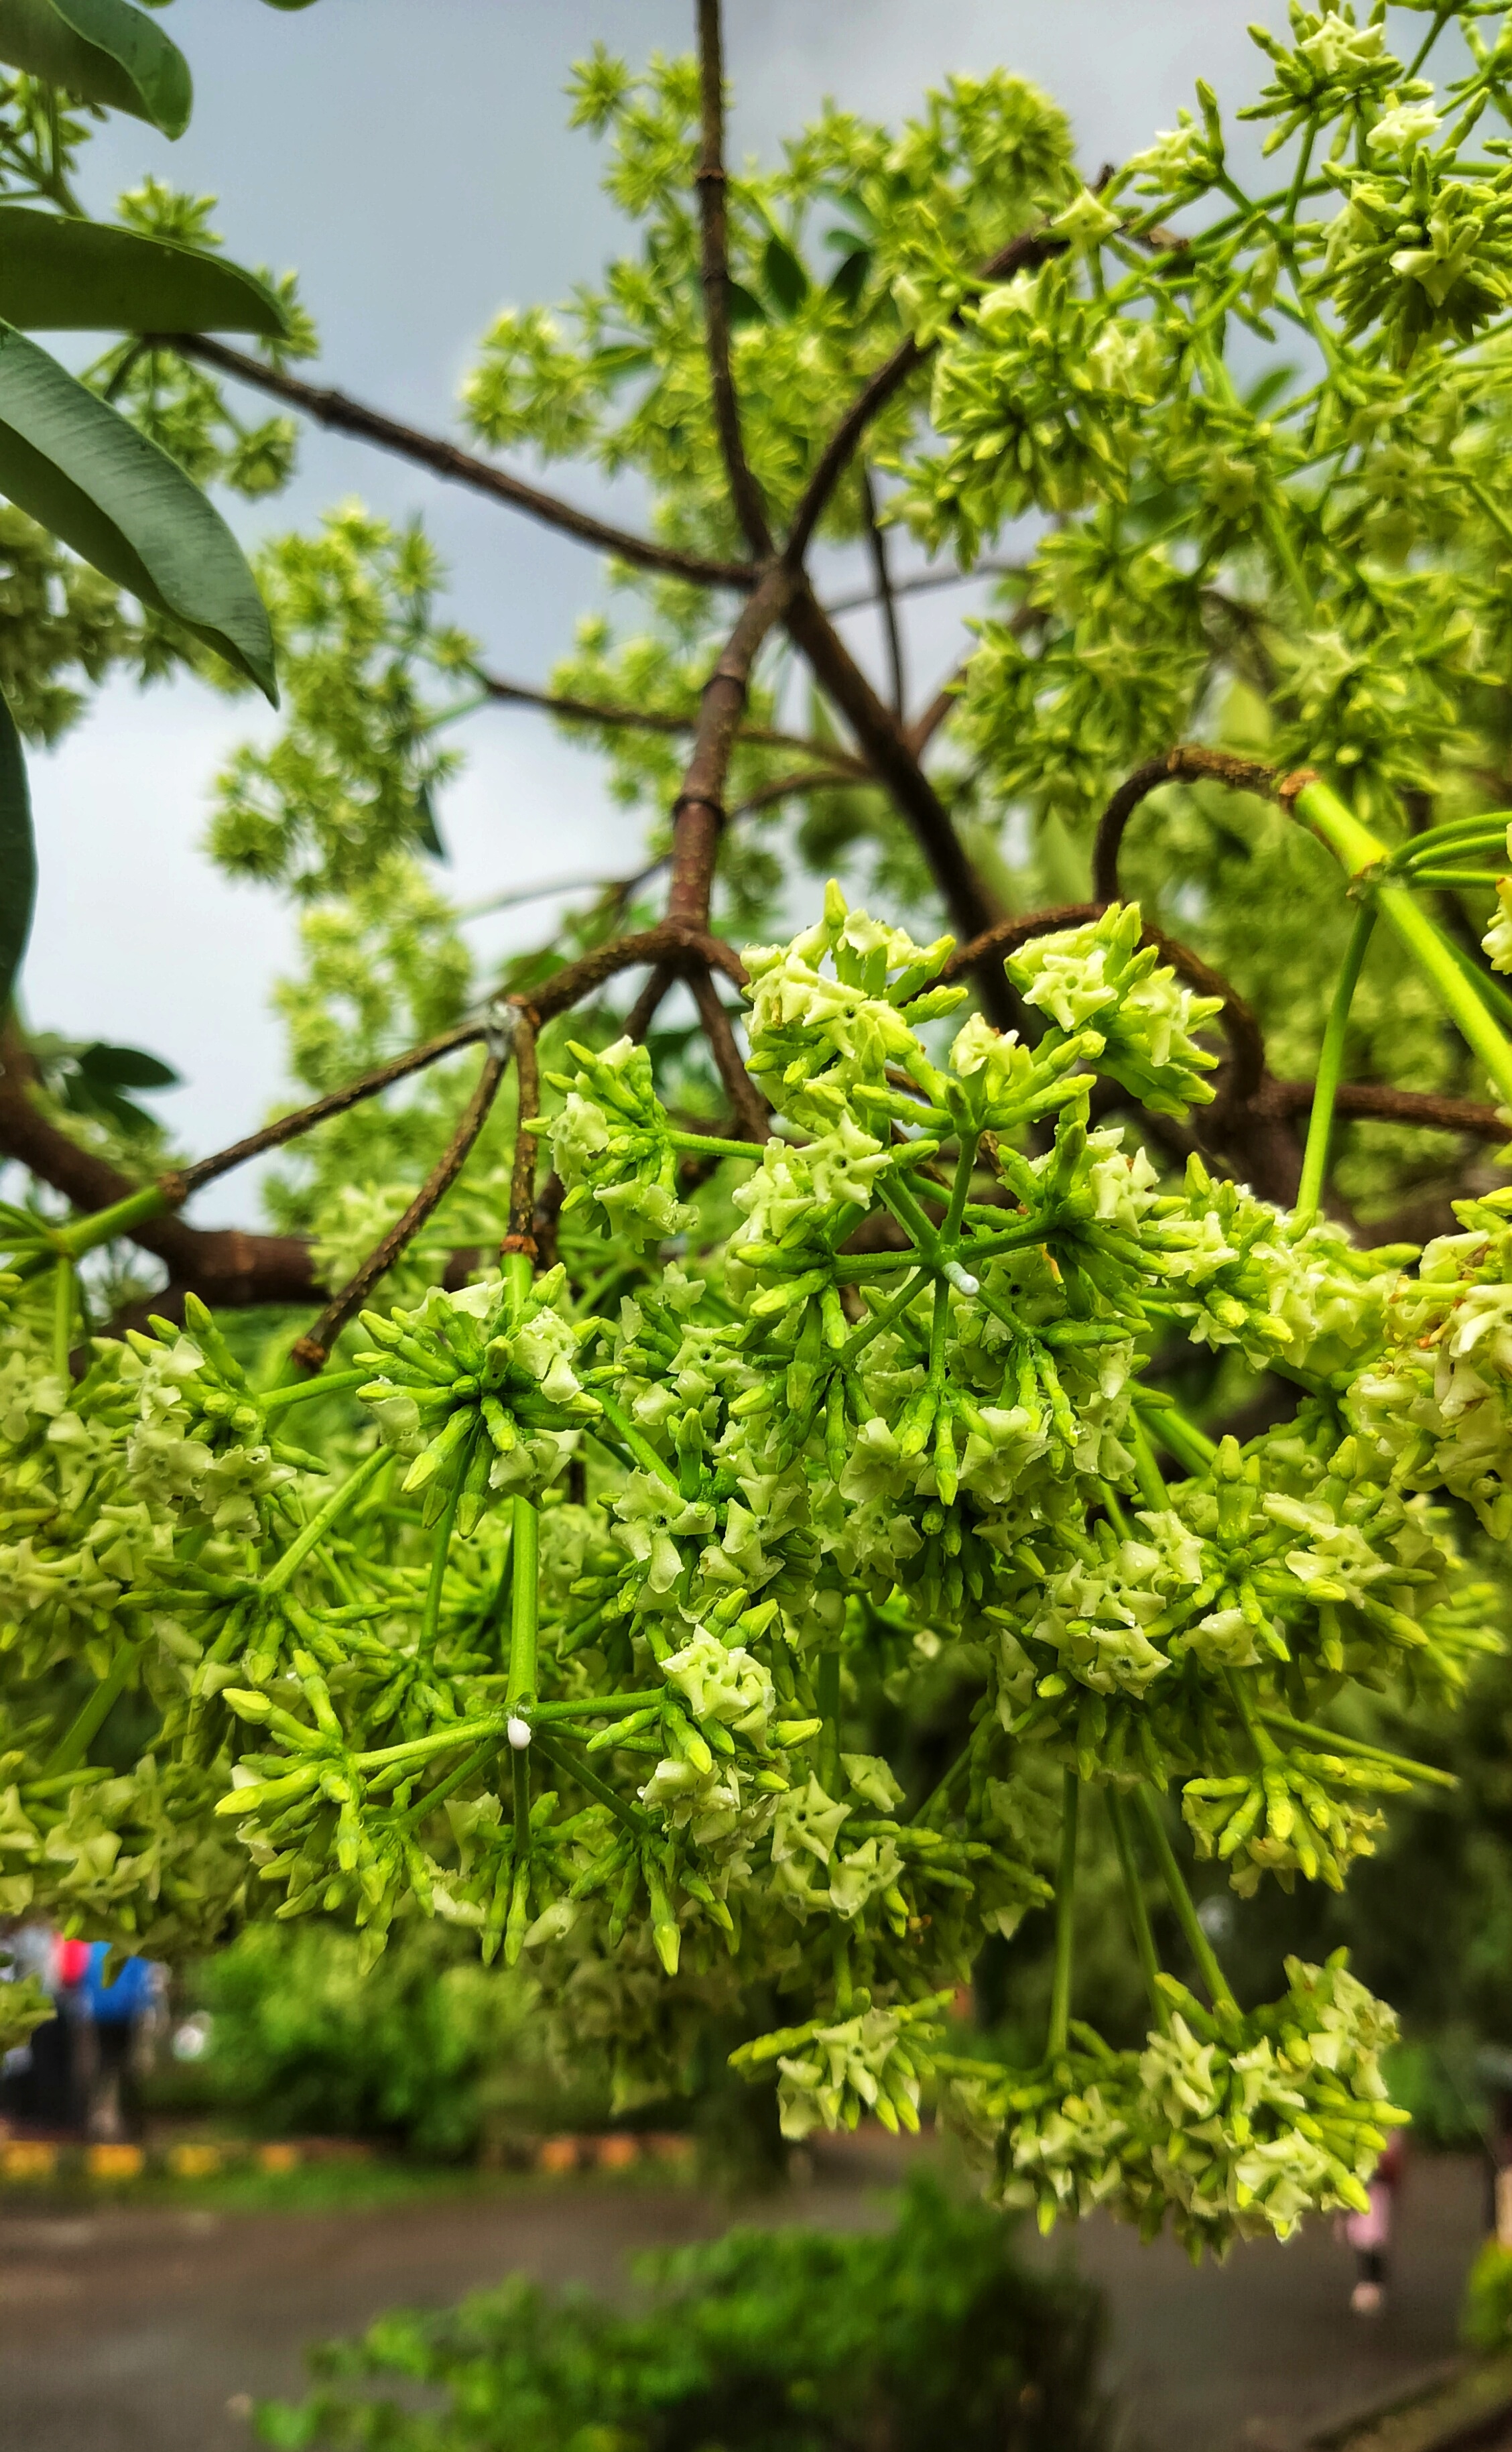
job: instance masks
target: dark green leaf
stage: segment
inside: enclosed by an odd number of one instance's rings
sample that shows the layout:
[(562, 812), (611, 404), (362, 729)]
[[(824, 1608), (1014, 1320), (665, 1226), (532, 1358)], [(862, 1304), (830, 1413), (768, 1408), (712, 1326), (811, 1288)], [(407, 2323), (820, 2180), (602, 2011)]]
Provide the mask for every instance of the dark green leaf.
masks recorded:
[(189, 121), (193, 88), (187, 61), (152, 18), (125, 0), (0, 0), (0, 58), (48, 82), (62, 86), (84, 101), (120, 109), (151, 123), (171, 138), (179, 137)]
[(788, 317), (795, 313), (809, 293), (811, 286), (808, 274), (796, 253), (781, 237), (775, 233), (767, 239), (762, 257), (762, 277), (767, 292), (778, 308)]
[(728, 284), (728, 319), (732, 328), (747, 323), (769, 321), (767, 310), (756, 297), (741, 284), (732, 279)]
[(286, 12), (294, 12), (312, 5), (312, 0), (265, 0), (265, 4)]
[(9, 704), (0, 695), (0, 1016), (8, 1009), (29, 932), (35, 900), (36, 864), (28, 780), (20, 740)]
[(1245, 395), (1244, 405), (1252, 416), (1261, 417), (1286, 392), (1296, 378), (1298, 369), (1292, 366), (1285, 365), (1270, 368)]
[(231, 262), (176, 243), (112, 227), (17, 207), (0, 207), (0, 317), (23, 329), (100, 329), (148, 332), (236, 331), (281, 338), (288, 328), (285, 310), (262, 282)]
[(62, 1101), (69, 1111), (79, 1116), (112, 1123), (128, 1132), (157, 1130), (155, 1120), (147, 1111), (108, 1085), (95, 1083), (80, 1072), (71, 1072), (65, 1077), (60, 1086)]
[(150, 1089), (176, 1086), (182, 1078), (170, 1065), (142, 1050), (94, 1041), (78, 1052), (77, 1066), (93, 1082), (118, 1088)]
[(0, 491), (104, 573), (154, 609), (170, 614), (277, 702), (271, 634), (265, 609), (239, 546), (220, 515), (171, 459), (66, 372), (51, 357), (9, 325), (0, 323)]
[(430, 787), (427, 782), (421, 785), (416, 796), (417, 835), (421, 847), (437, 860), (446, 860), (449, 856), (437, 825)]
[(829, 293), (849, 309), (854, 308), (864, 288), (871, 270), (872, 259), (870, 250), (858, 247), (839, 264), (828, 286)]

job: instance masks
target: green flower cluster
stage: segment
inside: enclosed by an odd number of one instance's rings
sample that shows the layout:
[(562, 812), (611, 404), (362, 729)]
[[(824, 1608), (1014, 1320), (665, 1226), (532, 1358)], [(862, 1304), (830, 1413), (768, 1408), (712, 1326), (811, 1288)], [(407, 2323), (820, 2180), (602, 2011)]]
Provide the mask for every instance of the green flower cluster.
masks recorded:
[[(668, 1119), (639, 1049), (579, 1050), (548, 1125), (573, 1196), (606, 1213), (612, 1247), (588, 1311), (561, 1265), (536, 1278), (519, 1255), (464, 1288), (363, 1315), (349, 1368), (258, 1392), (204, 1310), (122, 1342), (101, 1337), (76, 1383), (56, 1361), (57, 1288), (24, 1256), (0, 1360), (0, 1586), (15, 1669), (0, 1747), (7, 1908), (34, 1905), (117, 1938), (195, 1936), (245, 1910), (338, 1915), (377, 1953), (397, 1918), (436, 1914), (476, 1933), (484, 1960), (530, 1961), (552, 2030), (604, 2040), (621, 2102), (639, 2100), (687, 2057), (701, 2021), (774, 1992), (788, 2022), (738, 2050), (738, 2066), (776, 2071), (787, 2134), (875, 2117), (911, 2126), (930, 2087), (995, 2131), (1006, 2195), (1065, 2211), (1106, 2201), (1195, 2241), (1291, 2225), (1304, 2205), (1352, 2202), (1377, 2143), (1376, 2012), (1341, 1968), (1295, 1971), (1286, 2003), (1242, 2020), (1209, 1969), (1212, 2013), (1166, 1987), (1142, 2058), (1057, 2035), (1033, 2078), (960, 2070), (939, 2049), (938, 2012), (982, 1948), (1053, 1896), (1068, 1939), (1072, 1860), (1048, 1881), (1033, 1765), (1060, 1767), (1072, 1833), (1076, 1795), (1176, 1796), (1195, 1840), (1247, 1892), (1264, 1878), (1340, 1880), (1415, 1767), (1317, 1724), (1346, 1685), (1450, 1697), (1494, 1634), (1435, 1493), (1465, 1493), (1500, 1523), (1511, 1441), (1497, 1377), (1507, 1202), (1482, 1203), (1416, 1273), (1191, 1167), (1173, 1190), (1090, 1109), (1099, 1078), (1170, 1113), (1206, 1093), (1213, 1003), (1176, 984), (1129, 907), (1031, 940), (1012, 976), (1046, 1025), (1032, 1047), (972, 1016), (947, 1039), (949, 939), (921, 947), (831, 891), (817, 927), (749, 957), (751, 1068), (776, 1101), (780, 1129), (763, 1147), (716, 1143), (738, 1222), (724, 1241), (675, 1259), (681, 1159), (704, 1146)], [(1296, 1417), (1247, 1444), (1209, 1442), (1146, 1374), (1173, 1335), (1243, 1352), (1299, 1383)], [(928, 1795), (876, 1740), (861, 1698), (879, 1691), (905, 1726), (941, 1673), (972, 1698), (962, 1749)], [(133, 1771), (89, 1764), (89, 1750), (129, 1684), (157, 1731)], [(281, 1437), (292, 1407), (323, 1425), (319, 1455)]]

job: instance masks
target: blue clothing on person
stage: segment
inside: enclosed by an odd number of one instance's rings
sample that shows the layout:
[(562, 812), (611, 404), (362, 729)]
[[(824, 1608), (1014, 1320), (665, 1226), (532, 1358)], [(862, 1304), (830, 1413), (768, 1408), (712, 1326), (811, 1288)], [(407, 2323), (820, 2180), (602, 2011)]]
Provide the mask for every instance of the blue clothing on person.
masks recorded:
[(79, 1987), (89, 2015), (97, 2026), (131, 2024), (152, 2007), (155, 1988), (153, 1964), (143, 1957), (128, 1957), (112, 1984), (107, 1985), (103, 1976), (110, 1946), (102, 1942), (90, 1946), (88, 1965)]

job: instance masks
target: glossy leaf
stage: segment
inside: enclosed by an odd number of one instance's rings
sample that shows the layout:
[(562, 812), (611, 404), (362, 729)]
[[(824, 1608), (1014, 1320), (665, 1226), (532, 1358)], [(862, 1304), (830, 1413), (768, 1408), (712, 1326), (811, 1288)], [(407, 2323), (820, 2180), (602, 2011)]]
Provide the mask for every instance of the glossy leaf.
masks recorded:
[(9, 325), (0, 324), (0, 491), (104, 573), (156, 610), (169, 614), (252, 681), (276, 703), (272, 641), (267, 614), (238, 544), (219, 513), (171, 459), (82, 386), (41, 348)]
[(8, 1009), (29, 933), (35, 901), (36, 863), (28, 779), (19, 734), (8, 702), (0, 694), (0, 1016)]
[(171, 138), (179, 137), (189, 121), (193, 85), (187, 61), (152, 17), (125, 0), (0, 0), (0, 59), (64, 89), (85, 102), (120, 109), (151, 123)]
[(872, 267), (872, 252), (864, 247), (858, 247), (840, 262), (828, 286), (829, 293), (848, 308), (854, 309), (864, 288)]
[(770, 321), (767, 310), (758, 298), (743, 285), (731, 278), (727, 287), (729, 324), (732, 328), (747, 323)]
[(792, 247), (775, 232), (767, 241), (762, 254), (762, 280), (768, 294), (785, 316), (795, 314), (807, 296), (811, 286), (807, 271)]
[(96, 329), (161, 333), (231, 331), (279, 338), (287, 331), (287, 317), (281, 304), (261, 281), (230, 261), (170, 241), (96, 223), (18, 207), (0, 207), (0, 317), (22, 329)]
[(79, 1069), (96, 1082), (123, 1089), (161, 1089), (178, 1085), (182, 1078), (176, 1070), (162, 1059), (139, 1049), (95, 1041), (81, 1050), (77, 1058)]

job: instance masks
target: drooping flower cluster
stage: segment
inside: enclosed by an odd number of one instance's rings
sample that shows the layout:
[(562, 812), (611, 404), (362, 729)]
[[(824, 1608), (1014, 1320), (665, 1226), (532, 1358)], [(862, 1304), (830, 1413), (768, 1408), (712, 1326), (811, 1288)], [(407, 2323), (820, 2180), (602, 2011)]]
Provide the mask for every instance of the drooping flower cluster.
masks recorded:
[[(658, 1103), (639, 1049), (579, 1050), (549, 1127), (564, 1178), (611, 1230), (588, 1310), (561, 1266), (535, 1279), (518, 1256), (463, 1289), (363, 1316), (336, 1377), (255, 1389), (207, 1315), (95, 1349), (81, 1379), (50, 1367), (47, 1306), (18, 1286), (0, 1367), (0, 1599), (19, 1677), (0, 1738), (0, 1897), (121, 1938), (204, 1933), (246, 1908), (347, 1918), (378, 1951), (396, 1918), (439, 1913), (512, 1964), (529, 1954), (552, 2025), (604, 2040), (624, 2102), (659, 2082), (702, 2011), (773, 1990), (789, 2022), (740, 2048), (739, 2066), (776, 2070), (788, 2134), (873, 2115), (911, 2126), (929, 2088), (998, 2147), (1004, 2199), (1069, 2212), (1103, 2201), (1193, 2242), (1289, 2226), (1306, 2205), (1352, 2202), (1379, 2142), (1379, 2012), (1342, 1968), (1293, 1970), (1286, 2002), (1248, 2016), (1167, 1989), (1142, 2056), (1068, 2028), (1031, 2076), (952, 2064), (937, 2014), (981, 1948), (1052, 1897), (1033, 1762), (1056, 1764), (1068, 1793), (1174, 1794), (1196, 1843), (1248, 1891), (1266, 1877), (1341, 1880), (1411, 1769), (1316, 1725), (1347, 1679), (1451, 1696), (1492, 1634), (1435, 1493), (1460, 1493), (1499, 1524), (1511, 1446), (1496, 1369), (1509, 1246), (1503, 1203), (1483, 1204), (1416, 1275), (1191, 1167), (1174, 1191), (1089, 1107), (1098, 1075), (1156, 1106), (1202, 1094), (1212, 1006), (1173, 983), (1128, 909), (1032, 941), (1014, 976), (1049, 1024), (1032, 1048), (969, 1017), (940, 1056), (949, 952), (872, 921), (832, 889), (818, 927), (750, 958), (752, 1069), (778, 1103), (780, 1132), (727, 1163), (738, 1223), (725, 1243), (645, 1265), (635, 1247), (681, 1230), (681, 1135)], [(1263, 1360), (1299, 1384), (1296, 1417), (1249, 1443), (1210, 1443), (1144, 1374), (1156, 1341), (1182, 1335)], [(959, 1753), (932, 1789), (874, 1739), (943, 1678), (971, 1700)], [(149, 1705), (156, 1734), (131, 1773), (90, 1766), (90, 1744), (128, 1684)], [(323, 1422), (321, 1455), (284, 1439), (284, 1413)]]

